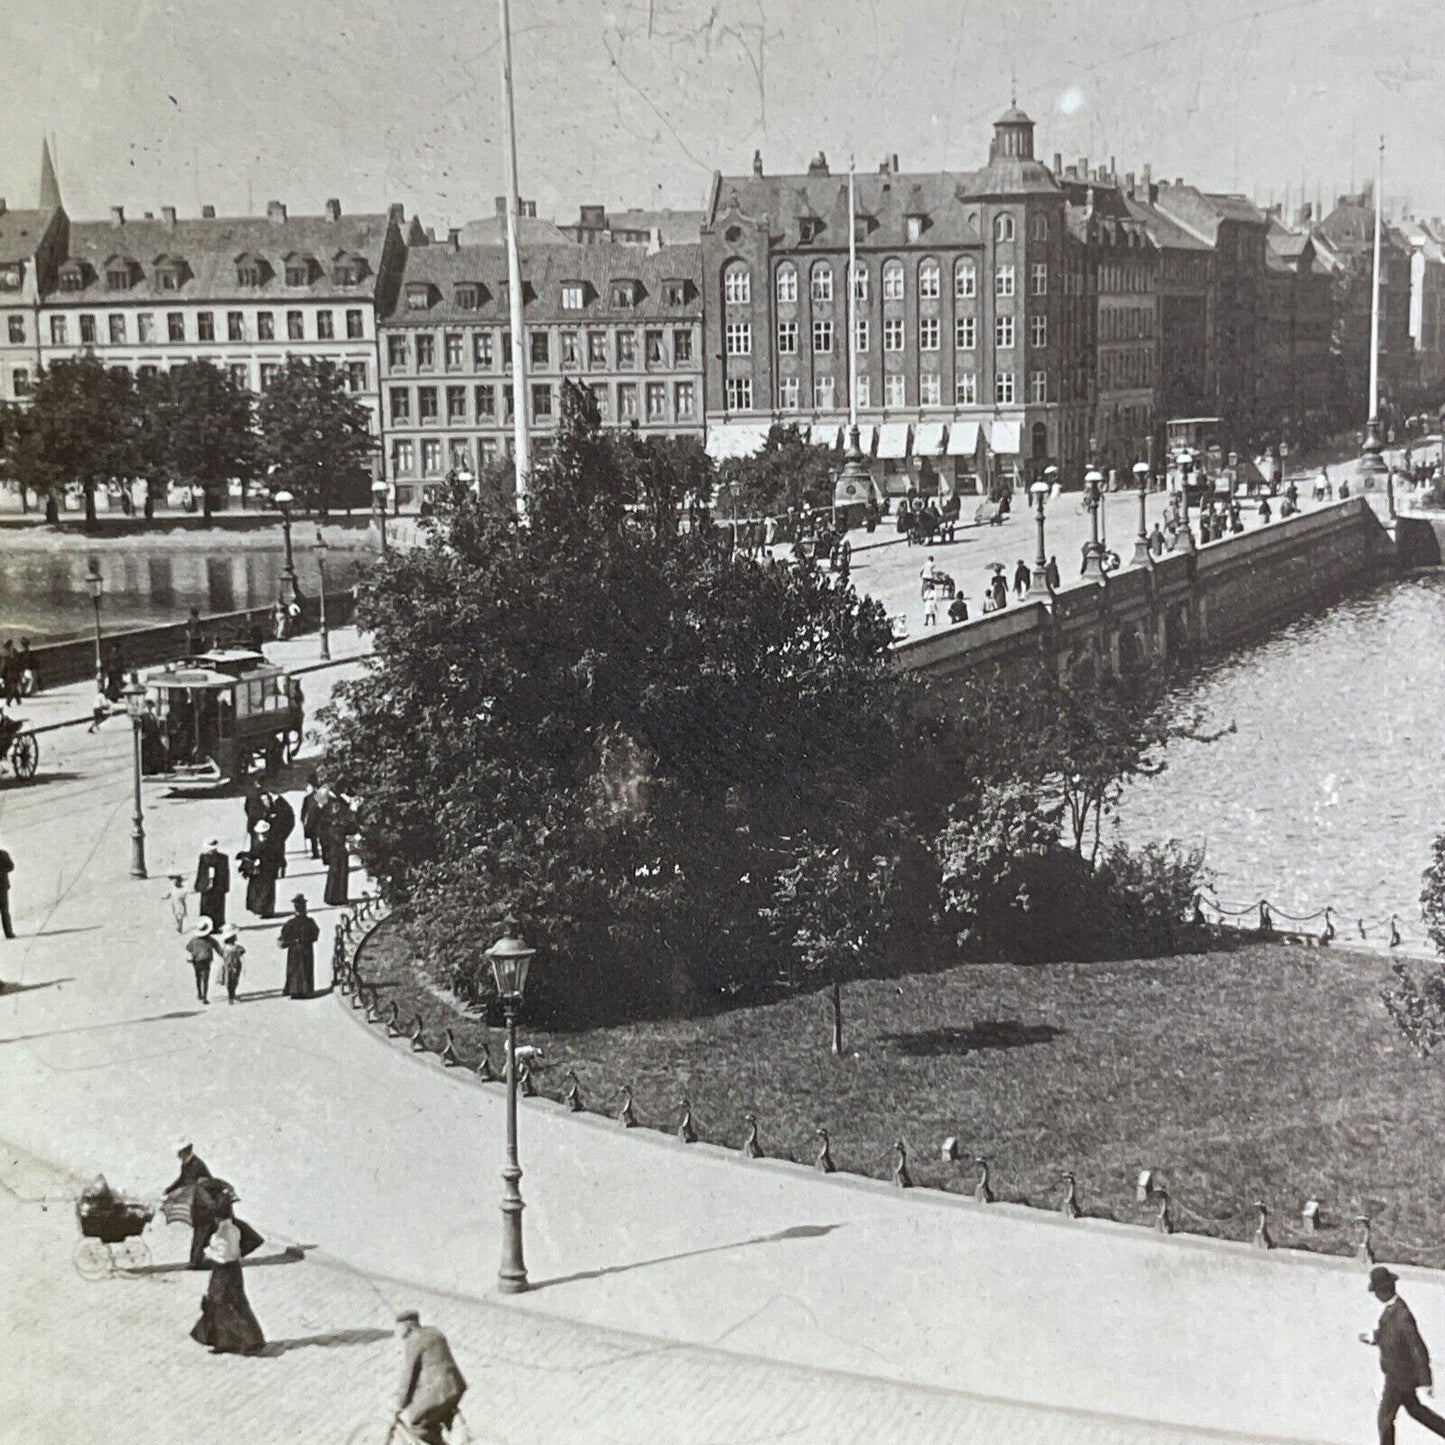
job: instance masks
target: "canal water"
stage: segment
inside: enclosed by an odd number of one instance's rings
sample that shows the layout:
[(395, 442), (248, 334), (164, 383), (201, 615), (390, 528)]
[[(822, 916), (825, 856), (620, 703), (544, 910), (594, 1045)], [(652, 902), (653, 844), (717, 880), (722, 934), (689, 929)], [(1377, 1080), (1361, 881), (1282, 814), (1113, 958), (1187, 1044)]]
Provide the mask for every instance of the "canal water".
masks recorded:
[[(181, 621), (193, 606), (204, 615), (271, 606), (279, 594), (285, 551), (278, 540), (237, 534), (226, 546), (205, 538), (201, 546), (185, 536), (154, 540), (109, 538), (45, 548), (30, 546), (0, 531), (0, 639), (26, 637), (34, 644), (91, 634), (95, 613), (85, 578), (92, 556), (104, 580), (100, 621), (105, 633)], [(325, 562), (327, 593), (349, 589), (372, 553), (347, 536), (332, 544)], [(310, 547), (297, 549), (296, 568), (303, 593), (314, 595), (319, 577)]]
[(1391, 581), (1337, 604), (1213, 665), (1181, 688), (1179, 704), (1203, 709), (1206, 732), (1235, 723), (1237, 731), (1209, 744), (1182, 740), (1169, 744), (1164, 773), (1131, 786), (1121, 804), (1116, 833), (1130, 843), (1169, 839), (1204, 847), (1221, 901), (1251, 902), (1262, 895), (1289, 914), (1309, 914), (1329, 903), (1341, 910), (1341, 943), (1358, 936), (1354, 920), (1399, 914), (1408, 942), (1423, 939), (1418, 900), (1434, 837), (1445, 829), (1445, 573), (1435, 572)]

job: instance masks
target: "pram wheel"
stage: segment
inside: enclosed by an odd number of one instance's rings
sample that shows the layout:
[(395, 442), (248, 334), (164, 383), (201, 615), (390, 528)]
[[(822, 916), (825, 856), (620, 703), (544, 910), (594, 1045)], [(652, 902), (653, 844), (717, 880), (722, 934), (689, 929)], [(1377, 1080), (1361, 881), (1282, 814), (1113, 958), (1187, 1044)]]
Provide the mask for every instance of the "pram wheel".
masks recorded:
[(142, 1270), (151, 1264), (152, 1256), (148, 1246), (138, 1234), (127, 1239), (114, 1248), (115, 1268), (121, 1271), (131, 1271)]
[(85, 1280), (94, 1282), (109, 1277), (114, 1271), (114, 1263), (110, 1247), (98, 1239), (86, 1237), (81, 1239), (73, 1251), (72, 1260), (77, 1273)]

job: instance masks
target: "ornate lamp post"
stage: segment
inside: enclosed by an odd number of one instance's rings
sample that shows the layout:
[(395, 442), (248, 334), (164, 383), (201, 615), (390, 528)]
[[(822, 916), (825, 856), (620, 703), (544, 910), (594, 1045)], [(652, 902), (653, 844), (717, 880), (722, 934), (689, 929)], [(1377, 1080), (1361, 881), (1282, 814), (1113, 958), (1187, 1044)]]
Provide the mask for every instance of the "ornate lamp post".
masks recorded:
[(469, 490), (475, 485), (477, 479), (465, 462), (456, 475), (457, 482), (463, 487)]
[(1145, 461), (1137, 461), (1132, 468), (1138, 488), (1138, 529), (1132, 566), (1148, 566), (1153, 560), (1149, 549), (1147, 529), (1147, 498), (1151, 472), (1150, 464)]
[(1051, 489), (1052, 479), (1057, 477), (1057, 467), (1051, 465), (1045, 469), (1043, 476), (1034, 482), (1029, 490), (1034, 502), (1036, 525), (1036, 557), (1030, 580), (1029, 596), (1039, 598), (1050, 598), (1053, 590), (1049, 586), (1045, 540), (1045, 503)]
[(282, 519), (285, 557), (281, 580), (281, 595), (283, 599), (289, 586), (290, 600), (293, 604), (299, 601), (299, 589), (294, 563), (292, 540), (292, 524), (291, 509), (295, 499), (287, 489), (273, 493), (273, 500), (279, 511)]
[(318, 526), (314, 550), (318, 571), (318, 592), (320, 647), (320, 657), (324, 660), (330, 660), (329, 635), (327, 622), (325, 561), (328, 546), (321, 531)]
[(501, 1208), (503, 1225), (501, 1260), (498, 1276), (499, 1293), (523, 1293), (529, 1288), (523, 1253), (522, 1216), (524, 1206), (519, 1186), (522, 1175), (518, 1157), (517, 1132), (517, 1081), (516, 1028), (531, 959), (536, 952), (522, 941), (515, 918), (509, 917), (504, 924), (504, 936), (487, 951), (507, 1026), (506, 1072), (507, 1094), (506, 1131), (506, 1164), (502, 1172), (504, 1190)]
[(146, 690), (133, 673), (131, 679), (121, 692), (133, 727), (133, 770), (134, 798), (131, 877), (146, 880), (145, 839), (142, 802), (142, 724), (145, 713)]
[(1103, 552), (1099, 529), (1099, 514), (1103, 476), (1096, 467), (1091, 466), (1085, 475), (1086, 493), (1086, 504), (1090, 514), (1091, 538), (1086, 548), (1082, 572), (1082, 576), (1096, 580), (1103, 580), (1105, 574), (1102, 564)]
[(379, 532), (380, 552), (384, 554), (388, 551), (387, 518), (386, 506), (388, 486), (384, 479), (379, 478), (371, 484)]
[(100, 614), (101, 600), (104, 589), (104, 580), (99, 570), (97, 560), (93, 556), (89, 563), (89, 569), (84, 579), (92, 600), (94, 612), (94, 628), (95, 666), (97, 677), (101, 675), (103, 668)]

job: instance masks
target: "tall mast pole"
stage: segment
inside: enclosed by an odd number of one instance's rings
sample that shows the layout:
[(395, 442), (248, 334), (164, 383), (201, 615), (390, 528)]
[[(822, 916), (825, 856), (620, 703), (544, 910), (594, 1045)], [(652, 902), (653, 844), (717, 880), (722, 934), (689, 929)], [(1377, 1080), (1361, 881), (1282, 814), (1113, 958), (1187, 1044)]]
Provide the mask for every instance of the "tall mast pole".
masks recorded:
[(1368, 478), (1388, 472), (1387, 466), (1382, 456), (1383, 445), (1380, 433), (1379, 398), (1380, 303), (1383, 185), (1385, 140), (1380, 136), (1375, 194), (1369, 373), (1369, 409), (1359, 466), (1360, 474)]
[(873, 481), (860, 449), (860, 434), (857, 416), (858, 370), (856, 325), (857, 225), (855, 174), (853, 161), (850, 156), (848, 196), (849, 204), (849, 265), (845, 284), (846, 292), (845, 324), (847, 329), (849, 412), (848, 441), (844, 464), (835, 482), (835, 511), (842, 525), (857, 525), (872, 499)]
[(515, 496), (518, 519), (525, 521), (527, 512), (530, 451), (527, 410), (529, 398), (523, 328), (523, 290), (518, 243), (518, 218), (520, 207), (511, 45), (510, 0), (499, 0), (501, 35), (500, 53), (502, 73), (504, 150), (507, 192), (505, 199), (506, 239), (508, 266), (513, 390)]
[(858, 379), (856, 333), (856, 280), (857, 270), (855, 170), (853, 160), (850, 156), (848, 187), (849, 213), (849, 259), (846, 289), (846, 316), (848, 356), (849, 422), (851, 428), (857, 428), (857, 383)]

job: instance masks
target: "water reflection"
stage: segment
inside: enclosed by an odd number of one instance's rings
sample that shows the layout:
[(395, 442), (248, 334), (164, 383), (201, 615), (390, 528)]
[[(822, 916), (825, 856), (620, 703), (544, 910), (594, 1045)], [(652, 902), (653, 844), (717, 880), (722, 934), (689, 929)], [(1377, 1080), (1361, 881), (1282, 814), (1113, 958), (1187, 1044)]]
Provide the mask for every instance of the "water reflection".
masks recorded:
[(1263, 893), (1288, 912), (1303, 914), (1333, 902), (1351, 917), (1398, 913), (1407, 924), (1419, 918), (1420, 877), (1436, 834), (1445, 829), (1445, 768), (1440, 767), (1445, 696), (1445, 575), (1434, 573), (1391, 582), (1332, 608), (1210, 668), (1181, 690), (1181, 702), (1201, 706), (1213, 727), (1237, 721), (1238, 732), (1209, 745), (1181, 740), (1170, 745), (1166, 772), (1132, 787), (1120, 807), (1119, 832), (1128, 841), (1170, 838), (1205, 846), (1221, 899), (1251, 900)]

